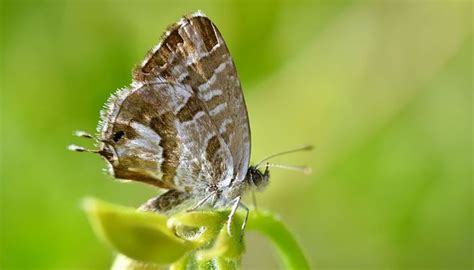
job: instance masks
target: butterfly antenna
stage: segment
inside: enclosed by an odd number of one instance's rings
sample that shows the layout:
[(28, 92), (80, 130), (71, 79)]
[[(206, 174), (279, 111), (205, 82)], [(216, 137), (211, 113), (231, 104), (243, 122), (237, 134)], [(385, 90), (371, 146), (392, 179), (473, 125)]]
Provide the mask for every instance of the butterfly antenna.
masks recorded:
[(284, 169), (301, 172), (306, 175), (308, 175), (312, 173), (312, 169), (310, 167), (306, 166), (296, 166), (292, 165), (282, 164), (266, 163), (265, 167), (270, 167)]
[(302, 147), (301, 147), (285, 151), (274, 154), (271, 155), (265, 158), (258, 162), (255, 168), (258, 168), (262, 163), (271, 159), (275, 157), (279, 156), (296, 152), (305, 151), (309, 151), (313, 149), (313, 146), (311, 145), (307, 145)]

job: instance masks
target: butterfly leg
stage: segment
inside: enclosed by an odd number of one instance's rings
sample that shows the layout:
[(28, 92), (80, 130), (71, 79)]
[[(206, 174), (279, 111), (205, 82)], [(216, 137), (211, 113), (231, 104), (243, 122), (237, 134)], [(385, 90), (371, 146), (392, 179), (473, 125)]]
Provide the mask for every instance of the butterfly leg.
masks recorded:
[(248, 219), (249, 213), (249, 208), (245, 205), (244, 204), (239, 202), (239, 206), (243, 208), (244, 209), (246, 213), (245, 212), (245, 217), (241, 227), (240, 238), (240, 240), (241, 242), (244, 234)]
[[(252, 195), (253, 205), (256, 210), (257, 210), (257, 203), (256, 199), (255, 192), (256, 191), (252, 190)], [(255, 185), (254, 181), (253, 180), (253, 174), (251, 174), (249, 175), (250, 179), (250, 182)]]
[(255, 191), (252, 191), (252, 195), (253, 207), (254, 205), (255, 210), (259, 210), (257, 208), (257, 202), (256, 198)]
[(238, 207), (240, 202), (241, 197), (239, 196), (237, 197), (231, 201), (233, 203), (230, 214), (229, 214), (227, 222), (227, 231), (229, 235), (233, 235), (231, 233), (231, 226), (233, 218)]
[(232, 221), (238, 207), (242, 207), (246, 212), (244, 220), (241, 227), (240, 237), (240, 241), (242, 238), (244, 233), (248, 218), (249, 212), (249, 208), (241, 202), (241, 198), (242, 197), (238, 196), (231, 202), (233, 203), (230, 214), (229, 214), (227, 222), (227, 231), (229, 235), (233, 235), (231, 233), (231, 227)]
[(200, 207), (210, 199), (217, 194), (217, 191), (212, 191), (214, 192), (211, 192), (197, 203), (196, 204), (196, 205), (191, 208), (187, 210), (189, 212), (197, 210)]

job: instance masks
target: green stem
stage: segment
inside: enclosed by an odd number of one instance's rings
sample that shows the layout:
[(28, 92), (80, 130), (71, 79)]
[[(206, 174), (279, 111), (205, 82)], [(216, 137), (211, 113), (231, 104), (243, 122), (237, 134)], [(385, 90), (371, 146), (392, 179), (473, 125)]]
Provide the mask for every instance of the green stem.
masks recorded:
[(254, 210), (250, 212), (248, 225), (248, 229), (251, 230), (257, 231), (263, 234), (274, 243), (281, 258), (283, 263), (283, 269), (296, 269), (300, 270), (311, 269), (300, 247), (290, 232), (280, 220), (278, 217), (268, 212)]

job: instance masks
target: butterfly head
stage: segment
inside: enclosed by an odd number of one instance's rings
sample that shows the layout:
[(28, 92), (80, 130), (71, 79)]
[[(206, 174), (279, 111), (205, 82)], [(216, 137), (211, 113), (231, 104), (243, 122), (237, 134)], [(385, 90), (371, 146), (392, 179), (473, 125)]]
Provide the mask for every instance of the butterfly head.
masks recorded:
[(267, 166), (263, 172), (256, 166), (250, 166), (247, 172), (246, 176), (245, 181), (252, 189), (256, 189), (258, 191), (263, 191), (268, 184), (270, 176), (269, 170)]

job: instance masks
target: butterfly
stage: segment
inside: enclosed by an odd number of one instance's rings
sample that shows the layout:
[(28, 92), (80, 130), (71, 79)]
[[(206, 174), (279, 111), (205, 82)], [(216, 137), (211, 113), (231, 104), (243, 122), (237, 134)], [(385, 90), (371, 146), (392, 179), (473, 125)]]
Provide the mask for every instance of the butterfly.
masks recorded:
[[(254, 166), (249, 166), (251, 141), (248, 114), (235, 65), (222, 36), (217, 28), (206, 15), (199, 11), (183, 18), (169, 27), (162, 37), (160, 43), (149, 51), (143, 62), (134, 69), (132, 83), (111, 96), (101, 114), (96, 137), (81, 131), (75, 135), (95, 139), (98, 143), (98, 150), (90, 150), (74, 145), (70, 146), (70, 150), (96, 152), (107, 161), (109, 174), (116, 178), (143, 182), (168, 191), (148, 201), (142, 209), (168, 213), (184, 208), (193, 210), (203, 207), (232, 207), (226, 227), (230, 234), (231, 219), (239, 206), (246, 210), (246, 217), (241, 230), (245, 228), (249, 210), (241, 201), (244, 193), (249, 190), (261, 190), (268, 184), (270, 175), (268, 162), (263, 171), (259, 168), (261, 162)], [(295, 150), (308, 150), (308, 146)]]

